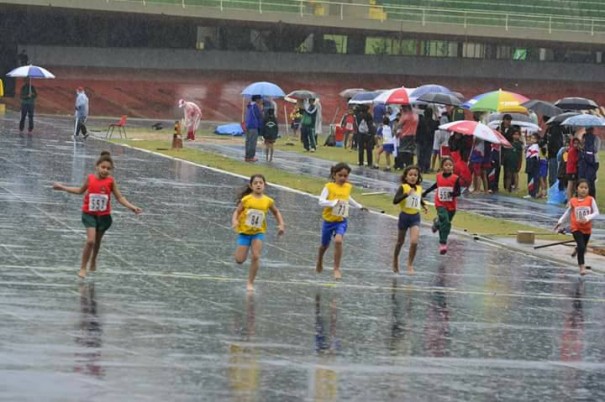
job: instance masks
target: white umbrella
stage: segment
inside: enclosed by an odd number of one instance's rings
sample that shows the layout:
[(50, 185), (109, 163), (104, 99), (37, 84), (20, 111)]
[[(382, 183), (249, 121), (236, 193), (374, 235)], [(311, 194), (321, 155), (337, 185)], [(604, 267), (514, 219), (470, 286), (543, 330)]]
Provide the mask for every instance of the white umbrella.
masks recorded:
[[(32, 65), (27, 65), (16, 68), (7, 73), (7, 77), (18, 78), (29, 78), (50, 79), (54, 79), (55, 75), (43, 68), (38, 66)], [(31, 88), (31, 80), (30, 82), (30, 90)]]
[(502, 143), (501, 139), (496, 131), (482, 123), (473, 121), (464, 120), (462, 121), (457, 121), (444, 124), (439, 126), (439, 129), (460, 133), (464, 135), (471, 135), (479, 139), (498, 144)]

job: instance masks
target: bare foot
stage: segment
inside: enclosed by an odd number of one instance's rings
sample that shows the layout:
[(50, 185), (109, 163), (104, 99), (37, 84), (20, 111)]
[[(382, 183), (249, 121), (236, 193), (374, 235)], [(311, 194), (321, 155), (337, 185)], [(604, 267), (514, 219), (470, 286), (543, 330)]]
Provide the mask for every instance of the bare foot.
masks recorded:
[(587, 271), (585, 269), (581, 269), (580, 271), (580, 275), (583, 276), (587, 274)]
[(413, 274), (415, 273), (413, 265), (409, 265), (408, 264), (407, 269), (408, 274), (414, 275)]
[(399, 263), (398, 259), (394, 259), (393, 261), (393, 265), (392, 269), (394, 273), (399, 273)]
[(321, 261), (318, 261), (316, 265), (316, 273), (321, 273), (323, 270), (323, 265)]
[(339, 269), (335, 269), (333, 275), (335, 280), (340, 280), (342, 278), (341, 271)]
[(246, 290), (247, 288), (247, 292), (254, 292), (254, 288), (253, 284), (249, 283), (247, 283)]
[(82, 279), (84, 279), (86, 276), (86, 269), (80, 269), (79, 274), (78, 272), (78, 277)]

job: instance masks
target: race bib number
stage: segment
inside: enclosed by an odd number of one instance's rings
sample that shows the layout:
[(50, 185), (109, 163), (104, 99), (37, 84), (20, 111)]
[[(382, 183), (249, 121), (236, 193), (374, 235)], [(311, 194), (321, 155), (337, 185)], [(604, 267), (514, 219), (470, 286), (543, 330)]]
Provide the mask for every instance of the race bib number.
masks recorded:
[(440, 201), (448, 202), (453, 200), (453, 198), (451, 195), (453, 191), (453, 187), (442, 187), (438, 188), (438, 196)]
[(415, 195), (410, 195), (406, 197), (405, 208), (410, 209), (420, 210), (421, 206), (421, 196), (417, 194), (413, 194)]
[(345, 128), (346, 130), (351, 131), (355, 128), (354, 127), (352, 123), (346, 123)]
[(265, 220), (265, 213), (262, 211), (254, 209), (249, 209), (246, 213), (246, 219), (245, 224), (249, 227), (255, 229), (262, 229), (263, 224)]
[(102, 212), (106, 211), (108, 206), (109, 196), (104, 194), (89, 194), (89, 212)]
[(348, 202), (340, 201), (332, 208), (332, 215), (338, 217), (347, 218), (349, 214), (349, 206)]
[(574, 208), (575, 212), (576, 220), (579, 221), (583, 220), (587, 216), (591, 213), (591, 208), (589, 207), (578, 207)]

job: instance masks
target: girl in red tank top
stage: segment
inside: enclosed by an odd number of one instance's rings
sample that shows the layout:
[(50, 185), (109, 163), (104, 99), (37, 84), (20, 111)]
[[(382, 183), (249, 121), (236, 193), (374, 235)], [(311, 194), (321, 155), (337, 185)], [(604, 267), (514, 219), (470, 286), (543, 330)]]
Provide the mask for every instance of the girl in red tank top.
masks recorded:
[(571, 231), (576, 243), (576, 253), (578, 264), (580, 271), (580, 275), (586, 275), (585, 256), (586, 248), (591, 236), (592, 228), (592, 220), (599, 215), (598, 207), (594, 198), (589, 195), (589, 184), (587, 180), (582, 179), (577, 182), (576, 191), (577, 197), (571, 198), (567, 209), (560, 219), (554, 229), (559, 230), (566, 220), (570, 220)]
[(460, 194), (460, 186), (459, 177), (453, 173), (454, 163), (450, 157), (444, 157), (441, 162), (441, 172), (437, 174), (435, 184), (425, 191), (422, 195), (423, 198), (432, 191), (437, 190), (434, 201), (438, 217), (434, 220), (432, 229), (433, 233), (439, 231), (439, 251), (442, 255), (447, 253), (447, 241), (451, 228), (451, 223), (456, 212), (456, 199)]
[(119, 190), (111, 174), (114, 167), (113, 161), (109, 152), (103, 151), (96, 163), (96, 172), (89, 175), (81, 187), (69, 187), (59, 183), (53, 183), (53, 189), (67, 192), (73, 194), (84, 194), (82, 213), (82, 220), (87, 232), (87, 237), (82, 256), (81, 266), (78, 276), (82, 278), (86, 276), (88, 266), (90, 272), (94, 272), (96, 268), (96, 261), (103, 235), (111, 225), (111, 195), (113, 194), (119, 203), (138, 214), (142, 211), (139, 207), (129, 203)]

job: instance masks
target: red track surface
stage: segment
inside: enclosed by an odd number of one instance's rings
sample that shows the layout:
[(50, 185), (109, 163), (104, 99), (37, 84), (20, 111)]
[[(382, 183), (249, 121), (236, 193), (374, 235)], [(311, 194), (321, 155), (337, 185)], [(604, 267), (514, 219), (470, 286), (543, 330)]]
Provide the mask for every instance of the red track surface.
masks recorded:
[[(553, 101), (564, 96), (583, 96), (593, 99), (600, 104), (605, 104), (605, 94), (601, 85), (552, 81), (521, 81), (515, 82), (493, 79), (468, 79), (398, 76), (323, 74), (302, 75), (298, 74), (272, 73), (263, 74), (243, 72), (171, 71), (119, 69), (100, 69), (48, 67), (58, 78), (54, 80), (35, 80), (38, 93), (37, 113), (72, 114), (76, 87), (84, 86), (90, 99), (92, 116), (119, 116), (126, 113), (129, 117), (143, 117), (157, 119), (174, 119), (182, 116), (176, 104), (180, 97), (197, 102), (202, 108), (205, 120), (237, 121), (241, 119), (242, 101), (240, 91), (251, 82), (267, 80), (277, 83), (286, 91), (303, 88), (313, 90), (320, 94), (323, 107), (324, 124), (331, 122), (338, 107), (340, 116), (345, 106), (344, 100), (337, 95), (343, 89), (351, 87), (378, 88), (389, 88), (401, 85), (413, 87), (426, 83), (439, 83), (470, 96), (500, 88), (521, 93), (528, 97)], [(18, 109), (18, 99), (4, 99), (11, 109)], [(283, 120), (283, 108), (278, 117)]]

